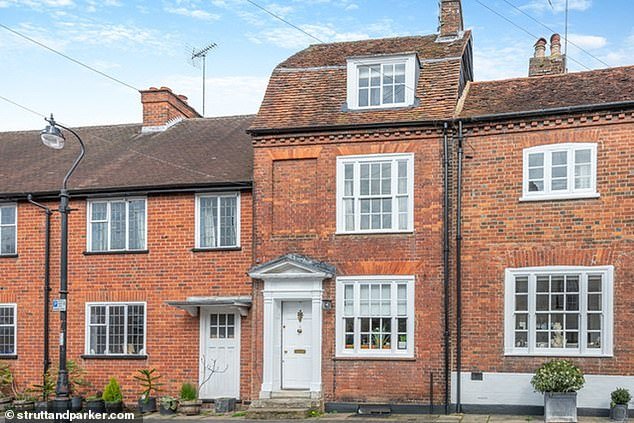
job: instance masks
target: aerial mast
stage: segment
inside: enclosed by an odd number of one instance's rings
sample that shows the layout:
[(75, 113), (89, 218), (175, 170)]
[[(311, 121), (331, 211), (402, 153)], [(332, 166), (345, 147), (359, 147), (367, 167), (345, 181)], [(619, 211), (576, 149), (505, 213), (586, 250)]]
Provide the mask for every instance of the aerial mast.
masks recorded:
[(191, 54), (191, 61), (194, 66), (202, 60), (202, 116), (205, 117), (205, 104), (206, 82), (206, 57), (209, 51), (217, 47), (217, 43), (211, 43), (204, 47), (205, 48), (197, 49), (193, 48)]

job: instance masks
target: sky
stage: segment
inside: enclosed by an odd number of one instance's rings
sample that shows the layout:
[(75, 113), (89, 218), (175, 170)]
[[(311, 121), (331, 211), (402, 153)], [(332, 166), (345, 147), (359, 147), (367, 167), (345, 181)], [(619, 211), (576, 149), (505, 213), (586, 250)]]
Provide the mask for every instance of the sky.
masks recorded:
[[(0, 95), (42, 114), (54, 113), (58, 120), (68, 125), (77, 126), (141, 122), (140, 96), (136, 89), (165, 86), (189, 98), (189, 103), (200, 112), (202, 108), (202, 75), (200, 64), (190, 61), (192, 49), (216, 43), (207, 57), (206, 116), (214, 116), (257, 113), (270, 73), (279, 62), (316, 41), (299, 31), (267, 14), (245, 0), (0, 0), (0, 23), (124, 82), (135, 88), (122, 85), (86, 69), (0, 27)], [(550, 37), (551, 29), (563, 33), (565, 25), (564, 0), (531, 0), (463, 0), (465, 26), (474, 32), (475, 80), (486, 80), (526, 76), (536, 36)], [(435, 33), (437, 28), (437, 0), (253, 0), (321, 40), (328, 42)], [(601, 68), (634, 64), (634, 0), (569, 0), (569, 58), (570, 71)], [(43, 128), (43, 118), (0, 99), (0, 131)], [(495, 14), (480, 3), (507, 17), (522, 30)]]

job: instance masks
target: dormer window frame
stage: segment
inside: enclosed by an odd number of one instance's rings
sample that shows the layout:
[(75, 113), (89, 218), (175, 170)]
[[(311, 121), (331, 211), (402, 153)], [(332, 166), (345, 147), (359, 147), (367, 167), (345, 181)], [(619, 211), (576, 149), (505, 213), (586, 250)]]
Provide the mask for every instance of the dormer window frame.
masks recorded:
[[(420, 70), (420, 63), (416, 54), (404, 54), (384, 56), (358, 57), (352, 57), (347, 59), (347, 108), (350, 110), (364, 110), (387, 109), (412, 106), (415, 102), (415, 92)], [(381, 66), (380, 96), (379, 94), (380, 105), (371, 105), (368, 99), (368, 106), (359, 106), (359, 94), (360, 68), (368, 66)], [(384, 88), (383, 73), (384, 66), (405, 64), (404, 101), (397, 103), (383, 103)]]

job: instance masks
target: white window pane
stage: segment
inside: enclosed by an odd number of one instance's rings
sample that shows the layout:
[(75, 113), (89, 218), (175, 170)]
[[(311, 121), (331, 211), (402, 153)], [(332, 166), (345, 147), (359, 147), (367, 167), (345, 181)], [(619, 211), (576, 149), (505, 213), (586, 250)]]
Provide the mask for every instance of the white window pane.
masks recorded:
[(232, 246), (237, 245), (236, 233), (237, 227), (236, 228), (237, 222), (237, 197), (223, 197), (219, 198), (220, 214), (220, 246)]
[(128, 305), (127, 322), (127, 347), (126, 354), (142, 354), (144, 346), (144, 326), (145, 316), (144, 305)]
[(393, 88), (390, 84), (390, 86), (385, 86), (383, 89), (383, 104), (390, 104), (394, 102)]
[(125, 324), (125, 306), (110, 306), (109, 308), (108, 331), (109, 353), (114, 354), (124, 354), (124, 346), (125, 340), (124, 336)]
[(345, 230), (350, 231), (354, 230), (355, 218), (354, 203), (354, 199), (343, 199), (344, 206), (345, 220)]
[(567, 167), (565, 166), (558, 166), (552, 168), (552, 172), (551, 176), (554, 178), (563, 178), (567, 177)]
[(96, 202), (91, 204), (91, 210), (92, 214), (91, 219), (94, 221), (103, 221), (107, 220), (107, 203), (105, 202)]
[(5, 226), (0, 229), (0, 254), (16, 254), (16, 238), (15, 240), (16, 232), (16, 226)]
[(530, 181), (529, 184), (529, 191), (532, 192), (543, 192), (544, 190), (544, 182), (542, 181)]
[(358, 92), (359, 97), (358, 102), (359, 107), (367, 107), (369, 104), (369, 91), (366, 87), (366, 89), (359, 89), (359, 94)]
[(112, 202), (110, 205), (110, 249), (125, 249), (126, 245), (126, 202)]
[(544, 153), (533, 153), (529, 154), (529, 167), (540, 167), (544, 165)]
[(107, 326), (90, 326), (90, 340), (89, 342), (90, 354), (106, 354), (106, 336)]
[(567, 190), (567, 180), (565, 179), (558, 179), (552, 181), (551, 190), (556, 191), (563, 190)]
[(128, 209), (129, 235), (129, 249), (141, 249), (145, 248), (145, 222), (146, 218), (145, 207), (145, 200), (133, 200), (129, 202)]
[(553, 167), (554, 166), (559, 165), (563, 165), (567, 164), (567, 155), (568, 155), (567, 151), (560, 151), (558, 152), (553, 152), (551, 158)]
[(91, 251), (107, 251), (107, 222), (102, 222), (100, 223), (91, 223)]
[(394, 87), (394, 103), (404, 103), (405, 101), (405, 90), (406, 88), (404, 84), (399, 84)]
[(589, 149), (586, 149), (582, 150), (576, 150), (575, 153), (575, 163), (579, 164), (582, 163), (590, 163), (591, 161), (591, 150)]
[(381, 84), (381, 66), (379, 65), (372, 65), (374, 66), (370, 66), (370, 85), (373, 87), (379, 87)]
[(217, 231), (218, 233), (217, 223), (218, 211), (217, 204), (218, 206), (217, 197), (202, 197), (199, 199), (200, 203), (199, 207), (200, 216), (199, 221), (200, 243), (199, 241), (200, 247), (205, 248), (217, 247)]
[(404, 83), (405, 81), (405, 65), (406, 64), (402, 63), (400, 64), (396, 64), (395, 67), (395, 71), (394, 82), (397, 83)]
[(5, 225), (15, 225), (16, 219), (16, 208), (14, 207), (2, 207), (4, 208), (0, 208), (0, 224)]
[(540, 168), (533, 168), (529, 169), (529, 179), (532, 180), (539, 179), (543, 179), (544, 175), (544, 172), (542, 167), (538, 167)]
[(375, 106), (380, 105), (380, 88), (371, 88), (370, 93), (370, 105)]
[(394, 66), (392, 65), (384, 65), (383, 68), (383, 84), (386, 85), (391, 85), (393, 82)]
[(369, 85), (369, 67), (367, 66), (360, 66), (359, 69), (359, 87), (368, 87)]

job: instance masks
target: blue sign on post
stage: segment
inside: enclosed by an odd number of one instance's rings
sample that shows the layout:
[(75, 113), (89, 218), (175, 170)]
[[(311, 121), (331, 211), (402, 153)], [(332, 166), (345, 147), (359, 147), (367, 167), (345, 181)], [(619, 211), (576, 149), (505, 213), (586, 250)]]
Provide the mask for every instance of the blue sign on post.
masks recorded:
[(66, 300), (64, 299), (53, 299), (53, 311), (66, 311)]

